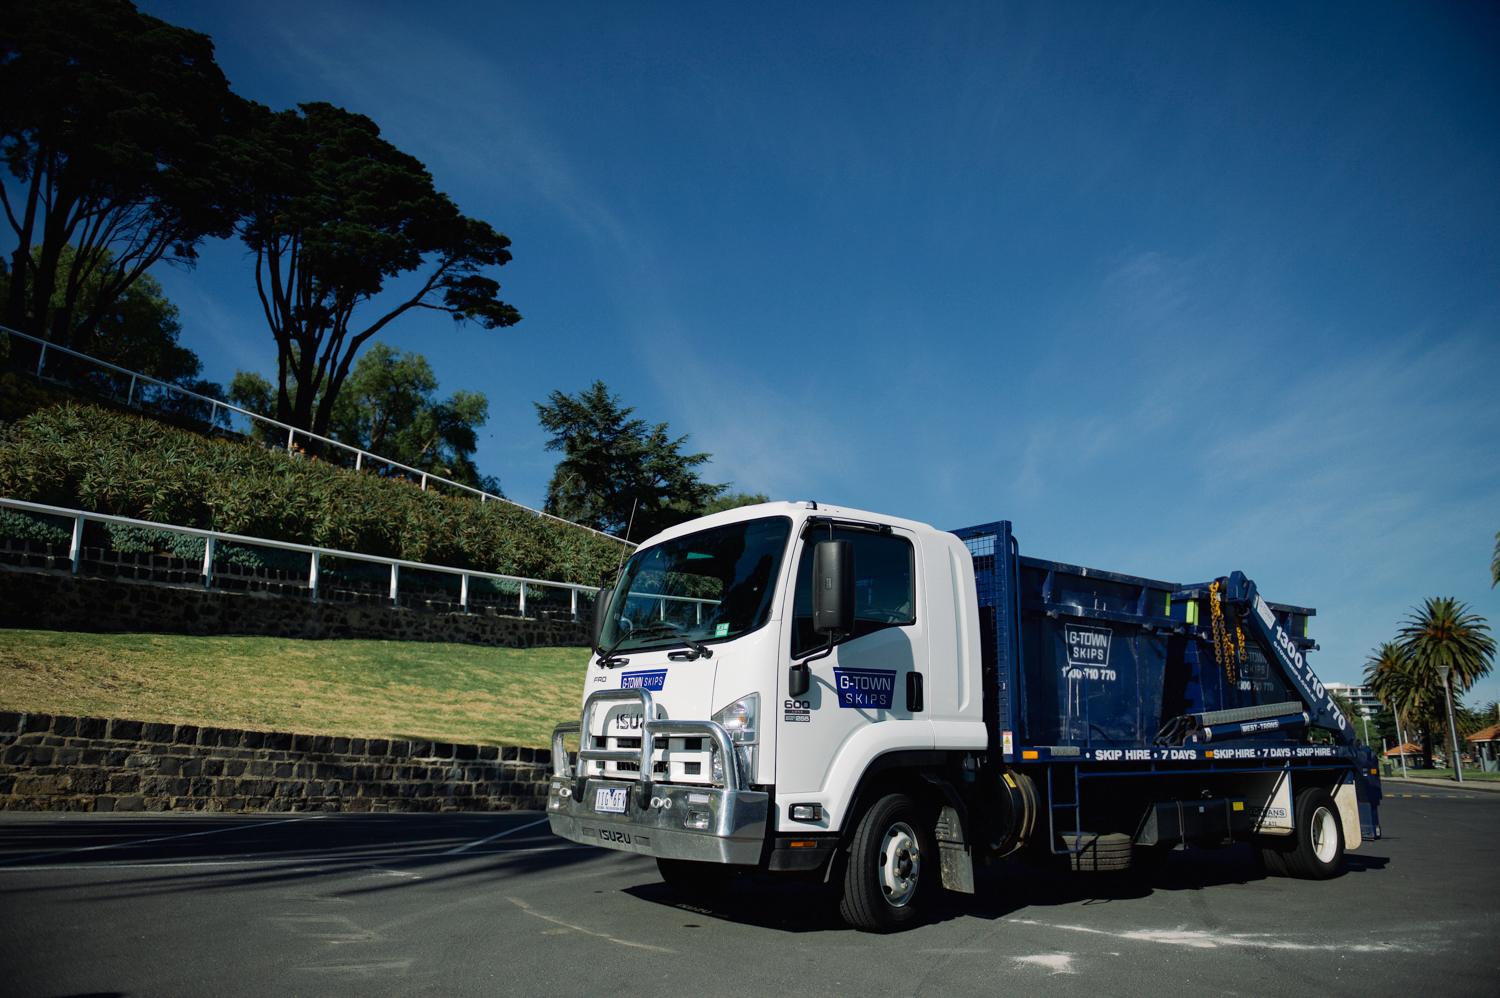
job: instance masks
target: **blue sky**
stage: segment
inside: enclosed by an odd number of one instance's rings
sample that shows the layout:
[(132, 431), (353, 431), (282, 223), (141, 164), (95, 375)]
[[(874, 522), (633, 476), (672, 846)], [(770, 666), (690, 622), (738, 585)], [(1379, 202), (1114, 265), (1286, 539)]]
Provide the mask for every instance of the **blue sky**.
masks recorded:
[[(212, 35), (235, 90), (276, 109), (320, 99), (372, 116), (390, 141), (421, 159), (465, 213), (491, 222), (513, 239), (514, 261), (496, 275), (525, 321), (494, 333), (415, 315), (390, 326), (381, 338), (429, 357), (444, 389), (485, 391), (493, 412), (477, 458), (517, 502), (539, 505), (552, 464), (531, 403), (602, 379), (649, 421), (665, 421), (714, 456), (706, 477), (781, 498), (837, 502), (952, 527), (1011, 518), (1026, 553), (1185, 583), (1244, 569), (1271, 599), (1314, 606), (1322, 678), (1356, 683), (1365, 657), (1425, 596), (1456, 595), (1500, 627), (1500, 597), (1487, 572), (1500, 510), (1500, 13), (1487, 4), (1052, 4), (203, 3), (144, 0), (142, 10)], [(275, 355), (240, 246), (209, 244), (197, 270), (159, 272), (212, 379), (227, 382), (237, 367), (271, 372)], [(1470, 700), (1500, 699), (1500, 678), (1490, 677)]]

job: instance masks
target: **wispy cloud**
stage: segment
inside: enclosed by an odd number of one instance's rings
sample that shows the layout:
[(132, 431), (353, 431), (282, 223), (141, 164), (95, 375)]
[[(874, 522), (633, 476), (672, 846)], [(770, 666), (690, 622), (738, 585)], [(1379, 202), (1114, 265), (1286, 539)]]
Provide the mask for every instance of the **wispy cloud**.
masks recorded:
[[(280, 39), (292, 72), (320, 80), (334, 102), (372, 116), (395, 145), (418, 153), (437, 174), (440, 189), (447, 177), (487, 178), (493, 196), (509, 198), (526, 189), (605, 253), (643, 253), (639, 238), (593, 190), (547, 126), (541, 125), (526, 90), (511, 83), (493, 57), (451, 35), (428, 27), (417, 8), (401, 8), (403, 15), (372, 18), (358, 5), (321, 10), (280, 29)], [(483, 217), (480, 207), (470, 208), (460, 200), (460, 206)]]

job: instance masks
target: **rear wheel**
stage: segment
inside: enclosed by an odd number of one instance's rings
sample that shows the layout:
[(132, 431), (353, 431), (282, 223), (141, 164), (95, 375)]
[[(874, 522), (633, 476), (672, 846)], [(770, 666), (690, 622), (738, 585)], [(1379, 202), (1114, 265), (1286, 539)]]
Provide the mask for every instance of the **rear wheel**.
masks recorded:
[(1268, 876), (1281, 876), (1305, 879), (1328, 879), (1341, 869), (1345, 848), (1341, 822), (1333, 798), (1321, 788), (1305, 788), (1297, 794), (1293, 808), (1294, 830), (1292, 836), (1257, 836), (1253, 843), (1258, 864)]
[(720, 892), (729, 886), (737, 874), (735, 867), (722, 864), (692, 861), (658, 858), (657, 862), (659, 873), (668, 886), (681, 893), (693, 896), (705, 896)]
[(1252, 841), (1252, 847), (1257, 864), (1263, 873), (1268, 876), (1281, 877), (1291, 876), (1286, 865), (1286, 857), (1288, 842), (1281, 836), (1256, 836)]
[(1333, 798), (1325, 791), (1318, 788), (1306, 788), (1298, 794), (1294, 808), (1296, 830), (1294, 847), (1284, 855), (1289, 875), (1305, 879), (1326, 879), (1336, 874), (1342, 866), (1345, 848), (1341, 822)]
[(865, 931), (888, 932), (915, 921), (940, 872), (930, 825), (918, 804), (904, 794), (890, 794), (878, 800), (860, 819), (849, 849), (839, 913), (851, 927)]

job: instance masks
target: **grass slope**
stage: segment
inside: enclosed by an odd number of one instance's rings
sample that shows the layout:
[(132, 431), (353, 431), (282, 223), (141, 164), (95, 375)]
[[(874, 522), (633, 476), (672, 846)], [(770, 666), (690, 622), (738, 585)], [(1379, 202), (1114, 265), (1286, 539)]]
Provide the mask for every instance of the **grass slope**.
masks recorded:
[(464, 743), (548, 746), (554, 724), (577, 717), (588, 654), (584, 648), (503, 649), (454, 644), (352, 640), (314, 641), (242, 636), (203, 637), (156, 634), (84, 634), (35, 630), (0, 630), (0, 709), (344, 736), (409, 738)]

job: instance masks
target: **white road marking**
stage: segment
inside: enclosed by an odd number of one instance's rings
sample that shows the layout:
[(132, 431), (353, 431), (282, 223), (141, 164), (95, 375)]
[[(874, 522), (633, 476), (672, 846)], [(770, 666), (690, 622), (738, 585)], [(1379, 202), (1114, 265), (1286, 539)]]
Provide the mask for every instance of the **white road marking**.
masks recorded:
[(1077, 973), (1071, 966), (1073, 958), (1072, 954), (1063, 953), (1011, 957), (1014, 962), (1043, 967), (1050, 970), (1052, 975), (1063, 974), (1073, 974)]
[(110, 843), (73, 849), (60, 850), (1, 860), (0, 865), (24, 862), (29, 860), (101, 850), (114, 849), (186, 838), (210, 835), (250, 828), (263, 828), (288, 823), (319, 819), (327, 816), (327, 813), (269, 822), (259, 822), (189, 833), (130, 841), (119, 843)]
[[(112, 862), (60, 865), (36, 865), (0, 870), (0, 874), (17, 872), (50, 871), (90, 871), (114, 869), (140, 869), (204, 867), (246, 867), (276, 865), (287, 862), (286, 858), (269, 857), (252, 859), (224, 860), (138, 862)], [(449, 852), (422, 854), (396, 854), (369, 856), (328, 857), (316, 866), (310, 865), (318, 861), (301, 855), (295, 861), (301, 864), (295, 870), (309, 870), (332, 865), (371, 866), (372, 862), (403, 861), (447, 857)], [(465, 854), (463, 858), (482, 856), (581, 850), (601, 852), (597, 847), (569, 843), (551, 846), (490, 850)]]
[(445, 855), (460, 854), (474, 847), (528, 828), (548, 822), (550, 819), (545, 817), (536, 821), (508, 829), (482, 839), (476, 840), (448, 851)]
[(561, 927), (603, 939), (609, 942), (624, 946), (675, 955), (676, 951), (668, 948), (625, 940), (587, 929), (544, 914), (533, 909), (528, 903), (513, 897), (507, 897), (508, 901), (520, 908), (528, 914), (550, 922)]
[(375, 977), (378, 973), (383, 976), (392, 972), (404, 972), (409, 970), (414, 960), (407, 959), (374, 963), (299, 967), (293, 969), (300, 971), (318, 973), (346, 973), (365, 978)]
[(366, 867), (375, 871), (379, 875), (406, 878), (406, 879), (419, 880), (423, 879), (420, 875), (404, 871), (394, 870), (381, 866), (371, 864)]
[(1413, 948), (1390, 943), (1320, 944), (1301, 943), (1273, 937), (1267, 934), (1223, 934), (1203, 930), (1175, 929), (1146, 929), (1117, 932), (1076, 925), (1058, 924), (1026, 919), (1009, 919), (1014, 923), (1100, 935), (1127, 940), (1204, 949), (1216, 949), (1228, 946), (1307, 951), (1332, 951), (1358, 953), (1381, 952), (1414, 952)]
[(333, 944), (380, 941), (380, 937), (376, 932), (363, 928), (346, 917), (329, 915), (319, 916), (299, 916), (276, 916), (269, 920), (295, 935), (307, 938), (322, 940)]

